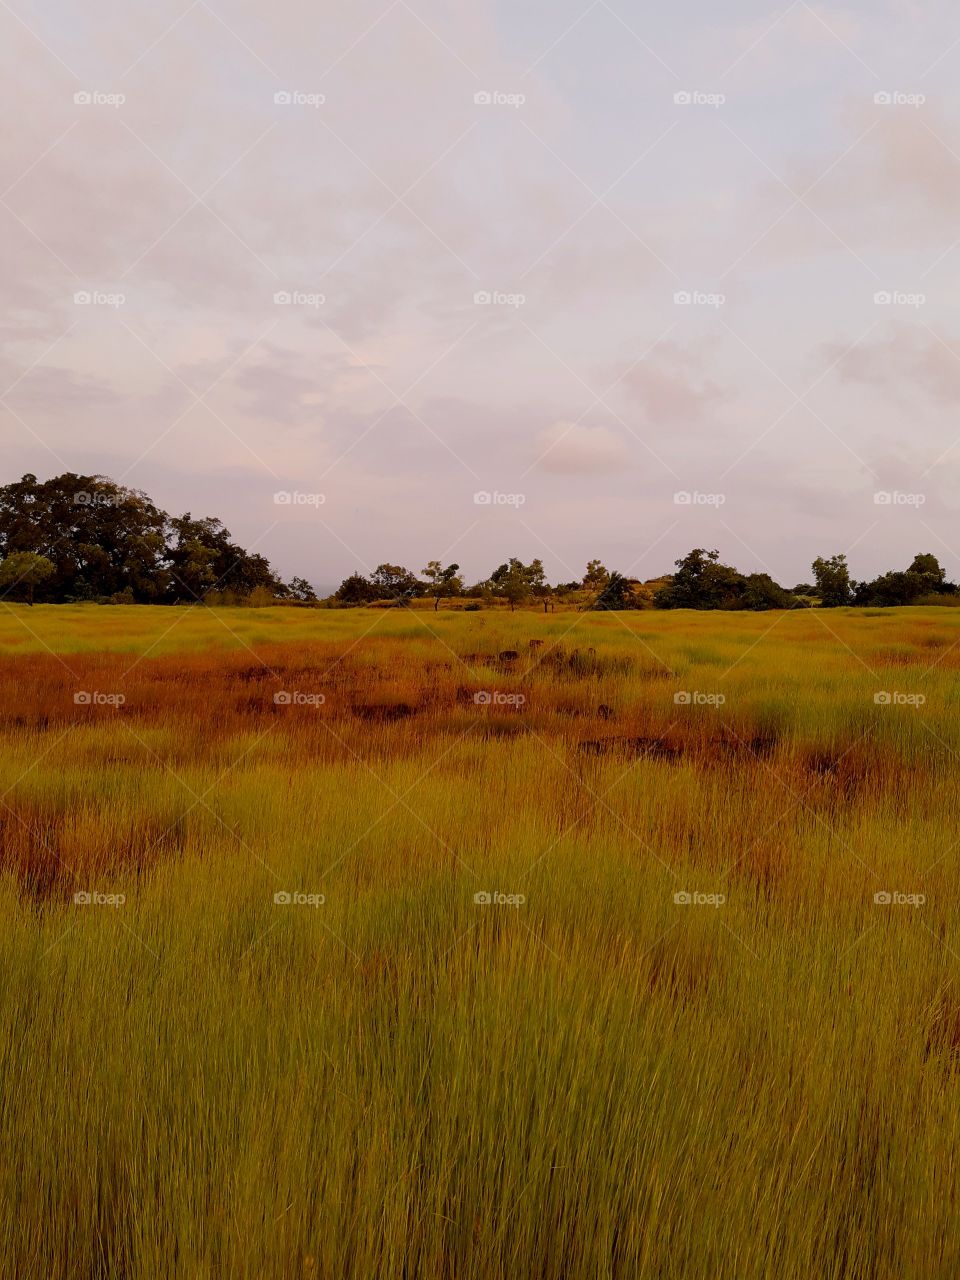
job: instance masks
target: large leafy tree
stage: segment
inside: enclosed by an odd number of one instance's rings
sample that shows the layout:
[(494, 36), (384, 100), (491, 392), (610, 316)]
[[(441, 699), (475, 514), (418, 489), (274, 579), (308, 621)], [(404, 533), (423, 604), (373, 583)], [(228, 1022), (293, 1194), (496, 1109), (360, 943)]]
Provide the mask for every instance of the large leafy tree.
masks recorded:
[(735, 569), (720, 562), (718, 551), (696, 548), (675, 562), (677, 571), (672, 577), (655, 595), (655, 603), (659, 608), (727, 609), (740, 607), (740, 598), (744, 589), (744, 579)]
[(54, 572), (41, 587), (42, 597), (57, 600), (130, 592), (136, 601), (156, 601), (168, 590), (166, 529), (168, 517), (142, 492), (126, 488), (103, 476), (66, 473), (42, 482), (29, 473), (19, 481), (0, 488), (0, 552), (5, 556), (22, 550), (45, 556), (54, 566)]
[(532, 596), (542, 597), (548, 593), (549, 589), (546, 584), (544, 567), (540, 559), (534, 559), (527, 565), (517, 558), (511, 557), (509, 561), (497, 567), (488, 580), (488, 587), (498, 595), (505, 597), (508, 601), (512, 610)]
[(812, 564), (818, 596), (822, 607), (840, 607), (852, 602), (854, 590), (854, 585), (851, 581), (845, 555), (839, 553), (829, 558), (819, 557)]
[(34, 585), (38, 598), (59, 601), (120, 597), (146, 602), (200, 599), (213, 588), (228, 589), (245, 596), (260, 588), (278, 596), (286, 591), (264, 557), (248, 552), (232, 541), (229, 531), (216, 518), (193, 519), (189, 513), (173, 520), (143, 493), (123, 486), (102, 475), (67, 473), (40, 482), (32, 473), (0, 489), (0, 557), (23, 552), (45, 557), (53, 566), (53, 573)]
[(378, 598), (378, 590), (369, 579), (357, 572), (343, 580), (334, 596), (338, 603), (351, 606), (367, 604)]
[(371, 575), (371, 581), (377, 592), (377, 598), (406, 602), (415, 595), (420, 584), (414, 574), (403, 566), (384, 563), (377, 566)]
[(172, 535), (170, 566), (173, 594), (178, 599), (202, 599), (205, 592), (215, 589), (232, 591), (246, 596), (260, 587), (279, 597), (287, 591), (263, 556), (248, 552), (232, 541), (230, 532), (219, 519), (210, 516), (195, 520), (189, 512), (169, 522)]

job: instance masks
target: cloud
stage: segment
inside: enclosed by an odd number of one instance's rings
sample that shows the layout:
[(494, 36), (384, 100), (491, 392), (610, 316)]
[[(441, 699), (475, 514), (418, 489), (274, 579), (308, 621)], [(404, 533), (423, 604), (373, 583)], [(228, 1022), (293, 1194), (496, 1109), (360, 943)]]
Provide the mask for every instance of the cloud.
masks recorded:
[(560, 421), (539, 432), (534, 443), (538, 458), (536, 465), (542, 470), (559, 473), (600, 473), (613, 471), (629, 465), (629, 456), (622, 438), (604, 426), (588, 427), (581, 424)]

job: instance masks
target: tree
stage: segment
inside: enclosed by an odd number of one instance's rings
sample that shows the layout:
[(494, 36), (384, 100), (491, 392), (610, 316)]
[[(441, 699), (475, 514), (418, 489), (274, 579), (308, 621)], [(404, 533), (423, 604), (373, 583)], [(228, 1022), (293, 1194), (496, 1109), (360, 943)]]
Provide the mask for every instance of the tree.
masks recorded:
[(54, 574), (46, 580), (45, 595), (59, 602), (68, 597), (110, 597), (130, 589), (137, 602), (161, 600), (168, 585), (167, 515), (140, 492), (126, 488), (101, 475), (85, 475), (69, 472), (41, 482), (30, 472), (14, 483), (0, 487), (0, 555), (24, 550), (44, 556), (54, 565)]
[(830, 608), (848, 605), (853, 598), (853, 590), (845, 555), (838, 554), (826, 559), (819, 557), (814, 561), (812, 567), (821, 606)]
[(607, 611), (616, 611), (628, 609), (635, 606), (629, 582), (618, 570), (607, 575), (607, 579), (591, 607), (596, 610)]
[(434, 598), (434, 611), (438, 610), (441, 599), (458, 595), (463, 589), (463, 581), (459, 574), (459, 564), (452, 564), (443, 569), (439, 560), (431, 560), (421, 572), (428, 582), (427, 594)]
[(11, 591), (19, 589), (26, 595), (28, 604), (33, 606), (35, 587), (54, 576), (56, 569), (52, 561), (46, 557), (32, 552), (13, 552), (0, 563), (0, 587), (4, 587), (3, 596)]
[(854, 600), (855, 604), (887, 607), (908, 605), (928, 595), (952, 593), (956, 588), (945, 580), (945, 572), (934, 555), (928, 553), (916, 555), (906, 571), (892, 571), (881, 575), (873, 581), (859, 583), (856, 587)]
[(749, 574), (743, 580), (743, 589), (740, 596), (739, 607), (746, 610), (759, 611), (794, 607), (795, 603), (791, 595), (777, 584), (768, 574)]
[(219, 519), (212, 517), (196, 519), (188, 512), (169, 522), (174, 541), (170, 553), (172, 585), (171, 592), (174, 599), (201, 600), (206, 592), (215, 588), (233, 591), (241, 595), (250, 595), (259, 588), (275, 596), (283, 596), (286, 589), (264, 557), (246, 551), (232, 541), (230, 532)]
[(545, 579), (545, 571), (541, 560), (535, 558), (528, 566), (513, 556), (508, 562), (499, 566), (491, 575), (488, 581), (490, 589), (508, 600), (512, 611), (532, 595), (541, 597), (549, 592)]
[(955, 588), (946, 582), (945, 570), (941, 566), (936, 556), (930, 553), (920, 553), (915, 556), (906, 573), (916, 575), (922, 585), (922, 593), (935, 593), (950, 592)]
[(301, 577), (294, 577), (286, 587), (287, 597), (292, 600), (302, 603), (316, 603), (318, 599), (313, 587), (307, 580)]
[(378, 593), (378, 598), (395, 600), (400, 603), (407, 603), (415, 594), (420, 584), (412, 573), (402, 566), (384, 563), (377, 566), (371, 576), (371, 581)]
[(377, 588), (365, 577), (359, 573), (354, 573), (343, 580), (333, 597), (340, 603), (346, 605), (360, 605), (367, 604), (378, 598)]
[(656, 592), (654, 600), (658, 608), (683, 608), (698, 609), (737, 608), (744, 588), (744, 579), (735, 569), (719, 562), (719, 551), (696, 548), (676, 562), (677, 571), (670, 580)]
[(611, 574), (598, 559), (588, 561), (582, 581), (584, 587), (601, 593), (611, 579)]

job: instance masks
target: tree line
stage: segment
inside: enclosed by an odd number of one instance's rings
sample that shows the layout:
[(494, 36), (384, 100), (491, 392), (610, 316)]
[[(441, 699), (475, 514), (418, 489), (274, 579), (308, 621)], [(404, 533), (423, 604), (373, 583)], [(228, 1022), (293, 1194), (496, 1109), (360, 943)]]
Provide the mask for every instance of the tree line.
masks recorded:
[(264, 557), (240, 547), (220, 520), (213, 517), (194, 518), (189, 512), (174, 518), (156, 506), (144, 492), (124, 487), (105, 476), (66, 473), (41, 482), (31, 473), (0, 490), (0, 594), (30, 602), (173, 603), (207, 600), (269, 602), (275, 599), (316, 600), (312, 588), (303, 578), (284, 584)]
[(456, 563), (443, 567), (439, 561), (430, 561), (419, 578), (405, 567), (384, 563), (368, 576), (356, 572), (343, 580), (332, 601), (345, 607), (385, 602), (403, 604), (424, 596), (431, 596), (437, 609), (443, 599), (462, 598), (482, 608), (482, 602), (506, 601), (511, 607), (541, 600), (546, 608), (556, 600), (602, 611), (644, 608), (675, 609), (763, 610), (810, 607), (885, 606), (946, 602), (948, 597), (960, 598), (958, 587), (949, 581), (934, 554), (917, 554), (905, 571), (890, 571), (871, 581), (853, 581), (844, 554), (817, 558), (811, 566), (814, 583), (801, 583), (786, 589), (765, 573), (744, 574), (720, 561), (719, 551), (696, 548), (675, 562), (675, 572), (645, 583), (606, 568), (599, 559), (590, 560), (581, 579), (552, 586), (547, 583), (542, 562), (538, 558), (526, 564), (515, 557), (497, 567), (487, 578), (467, 588)]
[(443, 601), (459, 601), (466, 610), (504, 603), (514, 607), (540, 603), (548, 610), (558, 602), (601, 611), (645, 608), (759, 610), (809, 607), (878, 606), (960, 602), (960, 594), (932, 553), (917, 554), (906, 569), (889, 571), (870, 581), (853, 581), (844, 554), (816, 558), (811, 567), (813, 582), (783, 588), (767, 573), (744, 574), (721, 562), (718, 551), (696, 548), (675, 562), (675, 572), (643, 583), (590, 559), (580, 580), (549, 584), (542, 561), (511, 557), (482, 580), (468, 586), (458, 564), (432, 560), (417, 574), (403, 566), (383, 562), (371, 573), (352, 572), (328, 599), (319, 601), (310, 582), (299, 576), (285, 584), (265, 557), (240, 547), (216, 517), (170, 516), (141, 491), (128, 488), (104, 476), (66, 473), (41, 482), (32, 473), (0, 489), (0, 598), (47, 602), (265, 604), (280, 602), (341, 607), (386, 604), (404, 606), (428, 597), (439, 610)]

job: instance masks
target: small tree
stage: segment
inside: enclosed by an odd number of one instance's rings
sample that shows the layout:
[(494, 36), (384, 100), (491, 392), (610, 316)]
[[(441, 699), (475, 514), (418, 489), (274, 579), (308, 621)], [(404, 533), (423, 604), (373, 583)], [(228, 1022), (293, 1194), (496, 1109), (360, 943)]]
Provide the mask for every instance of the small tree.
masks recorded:
[(428, 582), (427, 594), (434, 598), (434, 611), (438, 610), (441, 599), (459, 595), (463, 588), (463, 581), (459, 574), (459, 564), (452, 564), (443, 569), (439, 560), (431, 560), (421, 572)]
[(363, 605), (371, 602), (378, 597), (377, 589), (369, 579), (358, 573), (354, 573), (343, 580), (334, 596), (338, 603), (345, 605)]
[(849, 604), (853, 597), (853, 590), (845, 555), (838, 554), (826, 559), (819, 556), (812, 565), (818, 595), (822, 607), (841, 607)]
[(318, 598), (311, 584), (305, 579), (301, 577), (293, 577), (287, 588), (288, 598), (298, 602), (307, 603), (316, 603)]
[(512, 611), (532, 595), (542, 596), (547, 592), (544, 567), (540, 559), (535, 559), (528, 566), (513, 556), (508, 562), (499, 566), (491, 575), (489, 582), (491, 589), (508, 600)]
[(400, 603), (407, 603), (416, 593), (419, 584), (415, 576), (403, 566), (384, 563), (377, 566), (370, 578), (379, 598), (393, 599)]
[(582, 581), (584, 587), (601, 593), (610, 580), (611, 575), (598, 558), (588, 561)]
[(592, 609), (604, 611), (616, 611), (628, 609), (634, 607), (634, 602), (628, 580), (616, 570), (608, 575), (607, 580), (593, 604)]
[(18, 589), (26, 596), (28, 605), (34, 605), (34, 589), (55, 574), (55, 566), (50, 559), (36, 552), (12, 552), (0, 564), (0, 587), (5, 588), (3, 595)]

